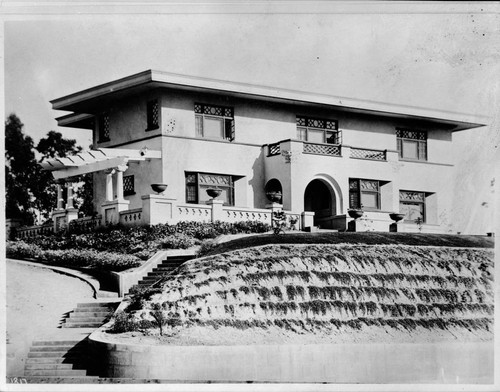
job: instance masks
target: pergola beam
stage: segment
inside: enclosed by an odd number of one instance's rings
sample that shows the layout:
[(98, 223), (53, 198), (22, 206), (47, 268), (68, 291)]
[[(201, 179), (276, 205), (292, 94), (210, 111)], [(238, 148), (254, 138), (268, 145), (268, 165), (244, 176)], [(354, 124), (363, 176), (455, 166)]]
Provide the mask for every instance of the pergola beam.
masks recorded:
[(128, 157), (117, 157), (104, 160), (100, 161), (96, 161), (78, 166), (67, 167), (63, 169), (53, 171), (53, 175), (56, 180), (85, 174), (114, 168), (121, 165), (126, 165), (128, 161)]

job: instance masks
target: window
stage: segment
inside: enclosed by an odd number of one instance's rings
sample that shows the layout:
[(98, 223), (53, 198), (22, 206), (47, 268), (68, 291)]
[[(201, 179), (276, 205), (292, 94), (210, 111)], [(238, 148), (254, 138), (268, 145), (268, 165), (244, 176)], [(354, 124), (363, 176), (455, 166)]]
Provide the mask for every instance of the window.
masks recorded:
[(401, 129), (396, 129), (397, 141), (397, 147), (399, 158), (411, 160), (427, 161), (427, 133), (424, 131), (420, 131)]
[(107, 113), (103, 113), (99, 115), (98, 120), (98, 142), (105, 142), (110, 140), (109, 135), (109, 114)]
[(312, 118), (302, 117), (296, 116), (297, 133), (297, 137), (299, 140), (308, 141), (314, 143), (341, 144), (341, 133), (338, 129), (338, 125), (337, 121), (331, 120), (314, 119)]
[(232, 176), (206, 173), (186, 173), (186, 203), (206, 204), (204, 203), (212, 198), (206, 192), (207, 189), (216, 187), (222, 190), (221, 195), (216, 198), (222, 200), (225, 205), (234, 205), (234, 180)]
[(349, 204), (350, 208), (355, 209), (363, 208), (369, 210), (380, 210), (380, 182), (376, 180), (354, 179), (349, 179)]
[(400, 206), (400, 213), (405, 214), (405, 221), (415, 221), (420, 217), (424, 223), (426, 219), (425, 216), (425, 192), (406, 191), (402, 190), (399, 192)]
[(123, 179), (123, 195), (125, 196), (134, 195), (135, 193), (134, 179), (134, 175), (130, 175), (128, 176), (124, 176)]
[(159, 128), (159, 105), (158, 100), (155, 100), (147, 102), (147, 127), (146, 131), (154, 130)]
[(233, 108), (195, 103), (194, 109), (195, 113), (196, 129), (196, 136), (198, 137), (210, 139), (219, 139), (231, 141), (235, 139), (235, 132)]

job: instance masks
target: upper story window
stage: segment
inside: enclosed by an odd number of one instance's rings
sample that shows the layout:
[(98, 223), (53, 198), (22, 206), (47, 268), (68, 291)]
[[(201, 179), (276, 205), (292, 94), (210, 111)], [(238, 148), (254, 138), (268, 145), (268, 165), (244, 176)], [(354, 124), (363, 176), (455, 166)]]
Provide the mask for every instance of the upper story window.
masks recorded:
[(349, 207), (352, 209), (359, 209), (361, 208), (371, 210), (380, 210), (380, 181), (376, 180), (356, 179), (349, 179)]
[(110, 126), (109, 115), (108, 113), (103, 113), (98, 116), (97, 126), (98, 128), (98, 143), (103, 142), (109, 141), (110, 140), (110, 136), (109, 127)]
[(396, 129), (397, 141), (397, 148), (400, 159), (427, 161), (427, 131), (421, 131), (402, 129)]
[(203, 204), (211, 198), (206, 191), (209, 188), (217, 188), (222, 190), (221, 194), (216, 198), (223, 201), (225, 205), (234, 205), (234, 180), (232, 176), (207, 173), (200, 173), (186, 172), (186, 202), (189, 203)]
[(146, 131), (154, 130), (159, 128), (159, 104), (158, 100), (154, 100), (147, 102), (147, 127)]
[(233, 108), (229, 107), (210, 105), (195, 103), (194, 107), (196, 126), (196, 136), (209, 139), (219, 139), (231, 141), (234, 140), (235, 136), (234, 113)]
[(316, 143), (341, 144), (341, 133), (338, 129), (338, 122), (334, 120), (327, 120), (296, 116), (297, 134), (297, 138), (300, 140)]
[(405, 215), (405, 221), (415, 221), (420, 218), (422, 222), (425, 222), (425, 192), (420, 192), (400, 190), (399, 195), (399, 208), (401, 213)]

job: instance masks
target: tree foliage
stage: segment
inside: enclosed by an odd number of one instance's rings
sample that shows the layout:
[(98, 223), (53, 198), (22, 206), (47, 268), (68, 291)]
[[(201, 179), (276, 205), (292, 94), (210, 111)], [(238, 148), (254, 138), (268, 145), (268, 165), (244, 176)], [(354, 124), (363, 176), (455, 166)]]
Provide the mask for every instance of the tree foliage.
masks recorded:
[[(14, 114), (10, 114), (5, 123), (6, 149), (6, 217), (21, 219), (24, 224), (34, 224), (37, 211), (42, 218), (47, 218), (52, 210), (56, 207), (57, 189), (56, 183), (50, 171), (44, 171), (38, 163), (48, 159), (61, 158), (78, 153), (83, 149), (76, 145), (76, 140), (63, 138), (62, 133), (51, 131), (35, 146), (32, 138), (24, 134), (22, 121)], [(92, 192), (91, 175), (85, 175), (75, 181), (86, 181), (77, 193), (77, 200), (81, 200), (85, 210), (92, 210)], [(35, 151), (40, 155), (38, 160)]]

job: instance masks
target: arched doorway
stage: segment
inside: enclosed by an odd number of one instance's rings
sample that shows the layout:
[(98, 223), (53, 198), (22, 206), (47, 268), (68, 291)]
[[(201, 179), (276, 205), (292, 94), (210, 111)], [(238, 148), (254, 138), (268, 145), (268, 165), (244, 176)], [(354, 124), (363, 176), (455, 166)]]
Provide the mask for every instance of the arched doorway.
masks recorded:
[(311, 211), (315, 213), (314, 218), (314, 225), (323, 228), (332, 228), (332, 219), (335, 214), (335, 196), (328, 185), (323, 181), (319, 179), (314, 179), (306, 187), (304, 195), (304, 211)]

